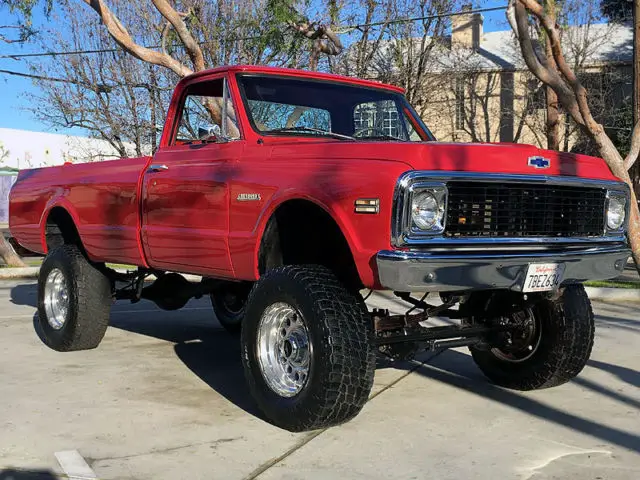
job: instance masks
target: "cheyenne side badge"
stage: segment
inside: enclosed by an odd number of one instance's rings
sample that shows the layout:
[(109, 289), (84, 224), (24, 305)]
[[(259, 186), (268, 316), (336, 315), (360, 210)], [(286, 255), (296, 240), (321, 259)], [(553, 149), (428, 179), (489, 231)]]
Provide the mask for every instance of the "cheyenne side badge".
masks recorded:
[(261, 200), (261, 198), (260, 194), (256, 193), (239, 193), (237, 197), (237, 201), (257, 201)]

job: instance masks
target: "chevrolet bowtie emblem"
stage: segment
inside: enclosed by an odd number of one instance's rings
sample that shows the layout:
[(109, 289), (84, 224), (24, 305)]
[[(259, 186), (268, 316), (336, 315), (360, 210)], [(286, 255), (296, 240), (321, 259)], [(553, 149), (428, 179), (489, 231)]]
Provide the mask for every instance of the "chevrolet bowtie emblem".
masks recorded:
[(550, 159), (545, 158), (540, 156), (533, 156), (528, 158), (528, 166), (534, 167), (538, 169), (550, 168), (549, 167), (551, 162)]

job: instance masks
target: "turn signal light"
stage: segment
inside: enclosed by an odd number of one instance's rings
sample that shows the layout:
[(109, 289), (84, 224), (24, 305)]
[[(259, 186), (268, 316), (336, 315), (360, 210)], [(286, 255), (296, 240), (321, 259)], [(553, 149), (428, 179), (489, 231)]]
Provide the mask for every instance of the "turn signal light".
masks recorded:
[(375, 198), (376, 199), (359, 199), (355, 200), (355, 213), (362, 213), (375, 214), (379, 213), (379, 199)]

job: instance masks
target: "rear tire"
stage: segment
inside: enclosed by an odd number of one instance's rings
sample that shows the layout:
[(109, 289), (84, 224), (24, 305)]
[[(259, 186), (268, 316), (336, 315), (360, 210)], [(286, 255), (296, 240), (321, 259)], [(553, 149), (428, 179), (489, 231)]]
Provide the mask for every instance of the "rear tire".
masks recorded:
[(375, 353), (373, 341), (373, 327), (362, 301), (346, 289), (329, 269), (319, 266), (284, 266), (269, 271), (256, 283), (249, 296), (242, 331), (242, 359), (248, 386), (260, 409), (271, 423), (290, 431), (302, 431), (322, 428), (345, 422), (358, 414), (367, 400), (373, 383), (375, 367)]
[(93, 349), (99, 345), (107, 329), (112, 301), (111, 284), (108, 278), (88, 261), (76, 245), (62, 245), (51, 250), (44, 260), (40, 271), (38, 283), (38, 317), (36, 325), (40, 337), (45, 344), (56, 351), (69, 351)]
[(228, 282), (230, 283), (213, 291), (210, 295), (212, 306), (217, 319), (223, 328), (229, 332), (235, 335), (239, 334), (245, 314), (246, 304), (251, 287), (249, 283), (244, 283)]
[(524, 352), (519, 356), (517, 351), (506, 354), (498, 348), (482, 349), (471, 347), (471, 353), (475, 362), (485, 375), (494, 383), (503, 387), (518, 390), (530, 390), (548, 388), (560, 385), (569, 381), (581, 372), (589, 358), (593, 347), (595, 330), (594, 319), (590, 301), (582, 284), (568, 285), (561, 289), (557, 298), (553, 300), (544, 300), (538, 303), (531, 309), (537, 326), (539, 335), (529, 353)]

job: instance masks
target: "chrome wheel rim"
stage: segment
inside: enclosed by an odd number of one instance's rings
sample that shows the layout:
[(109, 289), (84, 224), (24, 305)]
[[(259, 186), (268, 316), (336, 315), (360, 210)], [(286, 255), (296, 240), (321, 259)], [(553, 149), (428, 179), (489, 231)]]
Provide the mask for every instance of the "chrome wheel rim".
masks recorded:
[(48, 323), (55, 330), (60, 330), (65, 324), (69, 308), (69, 294), (66, 281), (63, 272), (56, 268), (50, 271), (45, 282), (44, 291), (44, 305)]
[(309, 374), (312, 350), (307, 329), (302, 316), (295, 308), (284, 302), (279, 302), (271, 305), (265, 310), (259, 322), (257, 344), (257, 357), (261, 372), (267, 384), (274, 392), (283, 397), (292, 397), (298, 394), (306, 384)]
[(491, 351), (497, 358), (503, 361), (513, 363), (521, 363), (531, 358), (537, 351), (540, 345), (542, 336), (542, 331), (540, 322), (535, 316), (530, 308), (525, 311), (520, 313), (525, 317), (518, 319), (522, 324), (522, 328), (515, 331), (511, 339), (511, 344), (503, 348), (492, 348)]

